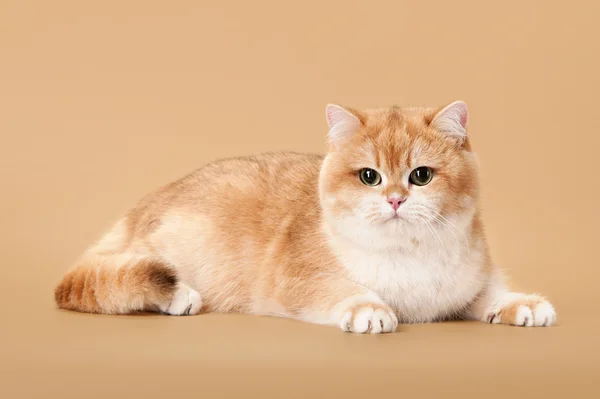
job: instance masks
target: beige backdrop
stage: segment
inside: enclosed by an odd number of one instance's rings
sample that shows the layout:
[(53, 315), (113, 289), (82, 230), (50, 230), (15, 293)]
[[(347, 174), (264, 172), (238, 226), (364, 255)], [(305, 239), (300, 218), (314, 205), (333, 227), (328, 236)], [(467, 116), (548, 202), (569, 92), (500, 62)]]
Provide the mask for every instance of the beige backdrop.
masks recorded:
[[(426, 397), (541, 396), (598, 397), (599, 350), (598, 295), (598, 197), (600, 190), (598, 172), (600, 65), (600, 3), (596, 1), (324, 1), (283, 2), (279, 1), (0, 1), (0, 236), (2, 240), (0, 344), (0, 394), (3, 398), (56, 397), (214, 397), (234, 395), (241, 397)], [(182, 318), (93, 316), (56, 311), (52, 299), (52, 289), (73, 260), (111, 223), (146, 192), (216, 158), (275, 150), (323, 151), (325, 130), (324, 107), (329, 101), (360, 107), (398, 105), (441, 105), (457, 99), (467, 100), (471, 111), (471, 131), (481, 164), (485, 218), (494, 257), (508, 270), (519, 289), (547, 293), (558, 308), (559, 325), (549, 329), (526, 329), (471, 323), (451, 323), (400, 327), (397, 334), (385, 336), (356, 336), (284, 319), (215, 315)]]

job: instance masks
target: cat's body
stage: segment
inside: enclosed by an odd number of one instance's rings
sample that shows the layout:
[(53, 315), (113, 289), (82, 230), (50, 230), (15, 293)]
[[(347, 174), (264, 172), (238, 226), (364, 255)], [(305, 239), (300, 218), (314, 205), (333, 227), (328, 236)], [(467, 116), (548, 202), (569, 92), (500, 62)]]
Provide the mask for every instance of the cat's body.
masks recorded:
[[(396, 109), (360, 113), (333, 106), (328, 109), (332, 146), (328, 155), (277, 153), (216, 161), (146, 196), (98, 242), (88, 250), (55, 291), (59, 307), (86, 312), (119, 314), (152, 309), (170, 314), (193, 314), (201, 312), (236, 312), (294, 318), (313, 323), (339, 326), (345, 331), (378, 333), (393, 331), (399, 322), (423, 322), (460, 318), (521, 325), (551, 325), (555, 317), (553, 307), (540, 296), (508, 293), (499, 270), (491, 263), (478, 210), (476, 170), (468, 142), (445, 131), (450, 122), (437, 116), (462, 118), (456, 103), (442, 110)], [(410, 183), (410, 172), (423, 163), (431, 165), (437, 179), (420, 186)], [(377, 170), (378, 184), (361, 183), (364, 167)]]

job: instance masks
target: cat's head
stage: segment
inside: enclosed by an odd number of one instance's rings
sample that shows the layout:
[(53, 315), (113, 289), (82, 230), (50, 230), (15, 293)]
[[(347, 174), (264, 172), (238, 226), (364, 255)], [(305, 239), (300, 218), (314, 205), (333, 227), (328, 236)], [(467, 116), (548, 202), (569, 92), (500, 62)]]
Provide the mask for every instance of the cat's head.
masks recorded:
[(357, 238), (370, 234), (375, 236), (399, 234), (426, 229), (443, 220), (473, 213), (478, 191), (478, 181), (476, 167), (467, 132), (468, 111), (465, 103), (458, 101), (441, 108), (397, 108), (360, 111), (329, 104), (326, 110), (327, 119), (330, 129), (329, 134), (330, 150), (324, 161), (320, 177), (320, 198), (327, 223), (344, 235)]

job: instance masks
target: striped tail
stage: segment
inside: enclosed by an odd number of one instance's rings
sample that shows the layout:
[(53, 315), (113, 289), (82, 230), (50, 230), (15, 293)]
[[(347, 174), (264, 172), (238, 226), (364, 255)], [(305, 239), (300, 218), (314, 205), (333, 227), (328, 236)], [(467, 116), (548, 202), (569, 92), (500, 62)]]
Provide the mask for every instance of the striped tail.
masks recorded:
[(116, 255), (93, 255), (85, 257), (76, 267), (69, 271), (55, 290), (55, 300), (59, 308), (88, 313), (119, 314), (127, 314), (140, 311), (155, 310), (159, 307), (170, 302), (177, 288), (178, 280), (177, 275), (173, 267), (158, 260), (150, 258), (124, 254)]

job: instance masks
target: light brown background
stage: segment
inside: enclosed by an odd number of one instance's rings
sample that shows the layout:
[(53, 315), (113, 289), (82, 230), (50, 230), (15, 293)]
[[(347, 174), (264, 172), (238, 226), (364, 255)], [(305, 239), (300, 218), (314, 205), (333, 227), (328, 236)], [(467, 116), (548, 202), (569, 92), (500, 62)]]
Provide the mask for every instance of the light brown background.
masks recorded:
[[(216, 397), (236, 394), (242, 397), (420, 397), (547, 396), (598, 397), (599, 348), (598, 335), (598, 222), (600, 120), (598, 116), (600, 3), (593, 1), (450, 1), (322, 2), (115, 1), (99, 2), (65, 1), (40, 2), (0, 0), (0, 236), (1, 240), (0, 395), (5, 398), (54, 397)], [(326, 129), (323, 106), (332, 101), (357, 107), (400, 105), (441, 105), (457, 99), (467, 100), (471, 111), (471, 131), (481, 164), (485, 218), (495, 259), (507, 269), (519, 289), (547, 293), (558, 309), (559, 325), (549, 329), (528, 329), (465, 323), (401, 326), (397, 334), (385, 336), (352, 336), (334, 329), (271, 318), (213, 315), (186, 318), (93, 316), (56, 311), (51, 290), (72, 261), (114, 220), (145, 193), (215, 158), (276, 150), (322, 151)]]

